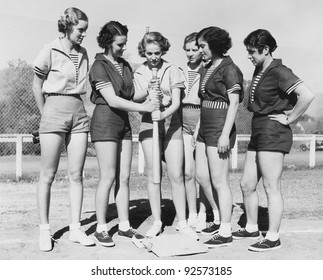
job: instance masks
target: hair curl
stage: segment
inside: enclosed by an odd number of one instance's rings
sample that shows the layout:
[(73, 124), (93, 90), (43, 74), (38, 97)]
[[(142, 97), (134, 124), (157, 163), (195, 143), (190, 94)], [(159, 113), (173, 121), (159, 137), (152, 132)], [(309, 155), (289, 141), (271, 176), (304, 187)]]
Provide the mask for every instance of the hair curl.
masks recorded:
[(248, 46), (253, 47), (257, 49), (259, 53), (262, 53), (266, 45), (269, 49), (270, 53), (274, 52), (277, 47), (277, 44), (275, 39), (271, 34), (270, 32), (264, 29), (257, 29), (249, 34), (244, 40), (243, 42), (246, 47)]
[(101, 29), (98, 36), (97, 35), (97, 40), (98, 44), (101, 48), (106, 49), (110, 47), (114, 40), (114, 36), (127, 36), (128, 32), (128, 29), (126, 25), (123, 25), (117, 21), (110, 21), (104, 25)]
[(194, 41), (196, 44), (196, 37), (198, 33), (196, 32), (194, 32), (188, 35), (184, 38), (183, 49), (186, 50), (186, 44)]
[(160, 48), (163, 56), (169, 49), (171, 45), (168, 40), (168, 39), (164, 37), (161, 33), (157, 32), (148, 32), (148, 34), (147, 32), (139, 43), (138, 48), (139, 55), (142, 57), (145, 57), (145, 52), (147, 44), (153, 43), (157, 44)]
[(196, 37), (196, 41), (197, 43), (200, 38), (207, 42), (210, 49), (213, 54), (223, 55), (227, 53), (227, 52), (232, 46), (232, 41), (227, 31), (218, 27), (213, 26), (202, 29), (197, 35)]
[(73, 26), (77, 25), (79, 22), (79, 20), (83, 20), (87, 22), (88, 22), (88, 18), (86, 14), (82, 11), (79, 9), (74, 7), (70, 7), (64, 11), (64, 15), (60, 17), (60, 18), (58, 21), (58, 31), (64, 33), (64, 34), (68, 33), (72, 30)]

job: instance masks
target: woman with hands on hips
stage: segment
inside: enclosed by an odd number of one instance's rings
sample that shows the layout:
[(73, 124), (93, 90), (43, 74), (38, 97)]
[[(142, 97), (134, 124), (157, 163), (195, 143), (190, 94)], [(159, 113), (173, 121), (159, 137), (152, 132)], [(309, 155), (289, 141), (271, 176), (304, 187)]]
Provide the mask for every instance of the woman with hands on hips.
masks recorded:
[(251, 127), (252, 131), (240, 184), (247, 218), (246, 227), (233, 233), (233, 239), (242, 239), (246, 238), (259, 239), (260, 235), (258, 227), (258, 195), (256, 189), (258, 183), (261, 179), (267, 196), (269, 220), (269, 228), (265, 238), (249, 246), (249, 250), (258, 252), (281, 248), (281, 244), (279, 236), (279, 230), (283, 213), (283, 198), (281, 190), (281, 179), (284, 163), (284, 157), (291, 149), (293, 137), (289, 124), (297, 120), (307, 109), (314, 97), (312, 91), (290, 69), (283, 65), (281, 59), (274, 59), (272, 54), (277, 47), (276, 41), (269, 31), (263, 29), (259, 29), (250, 33), (244, 40), (248, 55), (255, 68), (249, 92), (249, 99), (248, 108), (253, 114)]

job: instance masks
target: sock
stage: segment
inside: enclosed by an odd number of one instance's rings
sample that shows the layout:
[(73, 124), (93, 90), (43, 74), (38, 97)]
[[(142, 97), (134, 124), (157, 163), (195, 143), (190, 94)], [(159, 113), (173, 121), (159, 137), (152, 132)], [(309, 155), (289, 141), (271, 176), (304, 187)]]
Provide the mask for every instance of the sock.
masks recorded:
[(50, 228), (50, 224), (40, 224), (39, 226), (39, 230), (42, 231), (47, 231), (48, 230), (49, 232)]
[(189, 212), (189, 217), (187, 218), (192, 219), (196, 219), (197, 217), (197, 213), (195, 212)]
[(205, 212), (203, 213), (199, 212), (198, 217), (199, 221), (200, 220), (206, 221), (206, 213)]
[(118, 230), (125, 231), (126, 231), (130, 229), (130, 225), (129, 220), (125, 220), (127, 221), (119, 222), (118, 228), (120, 229)]
[(156, 220), (153, 222), (153, 226), (157, 226), (162, 227), (162, 223), (161, 220)]
[(246, 231), (250, 232), (248, 233), (254, 232), (259, 230), (258, 228), (258, 224), (251, 224), (247, 223), (245, 227)]
[(219, 230), (219, 234), (224, 237), (228, 237), (231, 236), (232, 232), (231, 227), (231, 223), (225, 223), (221, 222)]
[(178, 222), (180, 228), (182, 228), (187, 227), (187, 221), (186, 220), (182, 220)]
[(279, 238), (279, 232), (270, 232), (268, 231), (265, 238), (271, 241), (277, 241)]
[(108, 227), (106, 223), (104, 224), (97, 224), (96, 232), (97, 231), (99, 233), (103, 232), (104, 231), (108, 232)]
[(73, 223), (75, 224), (70, 224), (69, 227), (70, 231), (80, 229), (81, 225), (80, 223)]
[(220, 224), (221, 223), (220, 220), (220, 214), (219, 210), (212, 210), (214, 218), (214, 223), (216, 224)]

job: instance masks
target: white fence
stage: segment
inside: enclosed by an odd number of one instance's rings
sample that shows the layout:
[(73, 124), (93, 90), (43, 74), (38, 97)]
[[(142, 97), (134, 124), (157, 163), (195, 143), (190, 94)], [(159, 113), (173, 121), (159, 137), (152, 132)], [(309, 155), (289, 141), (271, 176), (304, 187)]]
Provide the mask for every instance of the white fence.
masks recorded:
[[(23, 142), (32, 142), (32, 135), (28, 134), (2, 134), (0, 137), (0, 143), (6, 143), (10, 142), (12, 143), (16, 143), (16, 159), (15, 157), (16, 165), (16, 177), (19, 178), (22, 176), (23, 172), (22, 168), (23, 164)], [(323, 141), (323, 135), (311, 134), (298, 134), (293, 136), (293, 141), (301, 141), (310, 142), (309, 157), (309, 161), (308, 166), (311, 168), (315, 167), (315, 163), (316, 141)], [(238, 154), (239, 142), (249, 141), (250, 135), (238, 135), (236, 140), (236, 144), (232, 152), (231, 166), (232, 170), (237, 169), (238, 163)], [(142, 174), (144, 171), (144, 167), (145, 163), (142, 149), (139, 143), (138, 166), (138, 173)], [(138, 136), (134, 134), (133, 139), (134, 142), (138, 142)]]

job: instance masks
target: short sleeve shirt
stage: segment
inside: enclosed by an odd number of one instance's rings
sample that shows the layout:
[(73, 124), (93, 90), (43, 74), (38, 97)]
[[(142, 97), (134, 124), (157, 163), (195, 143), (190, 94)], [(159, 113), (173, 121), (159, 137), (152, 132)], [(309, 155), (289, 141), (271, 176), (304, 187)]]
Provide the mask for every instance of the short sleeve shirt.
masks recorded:
[[(290, 69), (283, 65), (281, 59), (274, 59), (271, 63), (265, 70), (258, 81), (253, 90), (249, 89), (249, 97), (248, 109), (257, 114), (264, 115), (282, 113), (287, 110), (291, 110), (297, 102), (297, 97), (294, 91), (303, 81), (296, 76)], [(252, 83), (253, 84), (259, 73), (259, 69), (256, 68), (253, 78)]]

